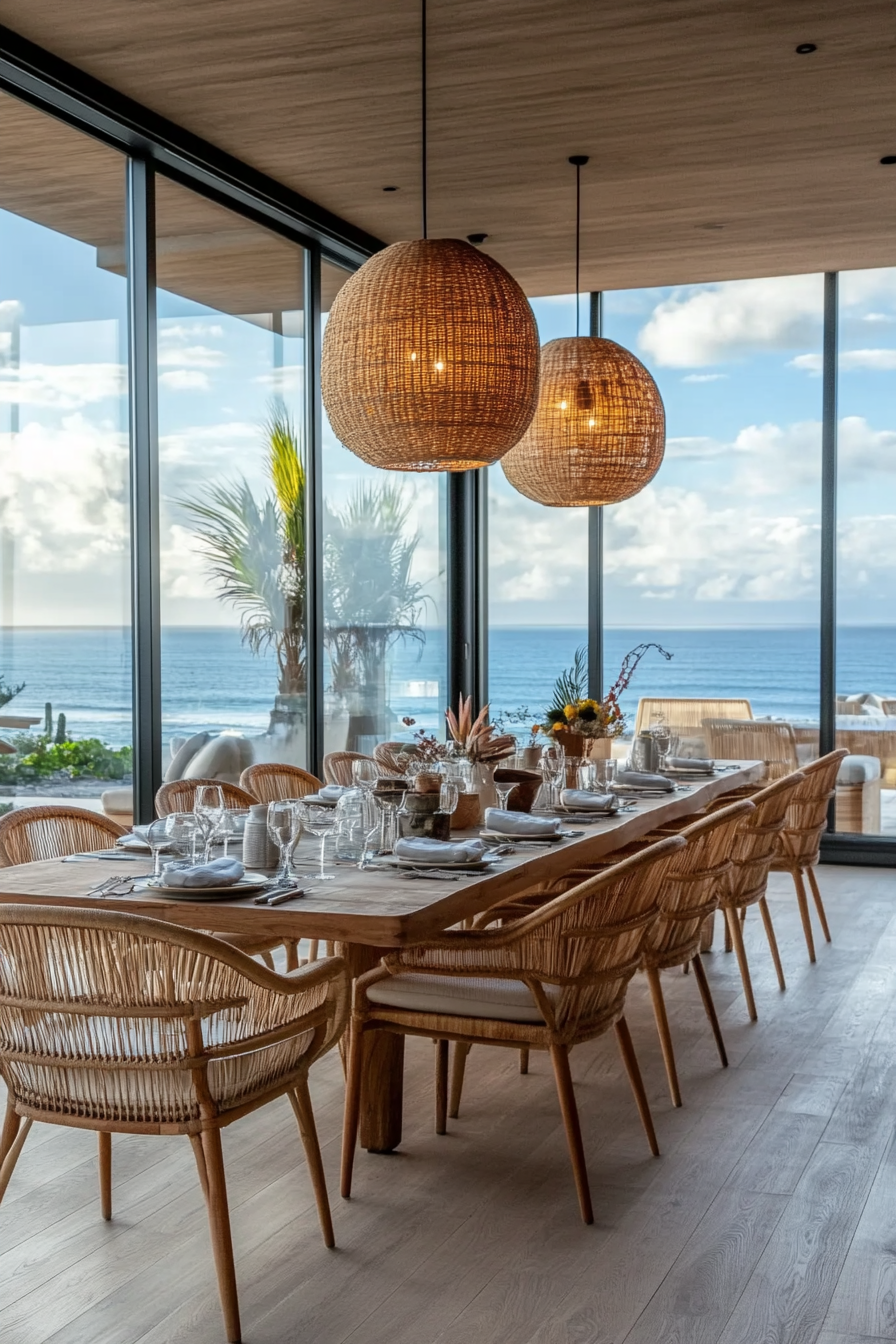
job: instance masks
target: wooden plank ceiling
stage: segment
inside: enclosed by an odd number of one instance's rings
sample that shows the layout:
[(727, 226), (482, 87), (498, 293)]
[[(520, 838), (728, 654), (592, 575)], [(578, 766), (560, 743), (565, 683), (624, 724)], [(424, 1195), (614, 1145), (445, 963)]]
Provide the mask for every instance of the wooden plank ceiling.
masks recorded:
[[(553, 0), (430, 0), (430, 232), (443, 235), (489, 234), (485, 248), (508, 266), (532, 296), (573, 289), (574, 170), (566, 163), (571, 152), (591, 155), (583, 174), (582, 289), (601, 289), (896, 264), (896, 167), (881, 167), (880, 157), (896, 153), (896, 28), (892, 0)], [(387, 241), (418, 235), (420, 226), (419, 0), (224, 0), (185, 5), (181, 0), (4, 0), (4, 24)], [(809, 41), (817, 51), (799, 56), (794, 48)]]

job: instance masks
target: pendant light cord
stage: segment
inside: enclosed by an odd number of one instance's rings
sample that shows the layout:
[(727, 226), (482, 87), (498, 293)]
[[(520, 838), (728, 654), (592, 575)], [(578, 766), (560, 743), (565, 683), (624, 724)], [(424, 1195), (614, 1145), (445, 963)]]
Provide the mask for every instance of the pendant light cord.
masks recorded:
[(568, 162), (576, 167), (576, 215), (575, 238), (575, 297), (576, 319), (576, 338), (580, 337), (580, 239), (581, 205), (580, 175), (581, 167), (589, 162), (588, 156), (580, 155), (574, 155), (569, 158)]
[(428, 237), (427, 198), (427, 40), (427, 0), (421, 0), (421, 97), (422, 147), (421, 163), (422, 173), (422, 234), (424, 240)]

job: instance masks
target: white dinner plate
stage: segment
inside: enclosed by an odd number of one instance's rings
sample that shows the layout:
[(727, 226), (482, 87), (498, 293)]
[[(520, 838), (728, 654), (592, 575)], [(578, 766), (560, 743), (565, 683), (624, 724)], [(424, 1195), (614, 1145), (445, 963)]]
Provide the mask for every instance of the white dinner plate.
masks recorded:
[(433, 868), (441, 870), (474, 871), (484, 871), (497, 861), (494, 857), (486, 856), (476, 860), (456, 861), (450, 862), (435, 860), (408, 858), (397, 855), (395, 861), (399, 867), (420, 869)]
[(536, 835), (528, 835), (510, 834), (492, 830), (483, 830), (479, 833), (483, 838), (497, 840), (508, 843), (555, 843), (568, 838), (568, 834), (560, 832), (547, 832)]
[(270, 877), (257, 873), (247, 873), (239, 882), (215, 887), (170, 887), (151, 878), (146, 881), (147, 889), (173, 899), (190, 900), (219, 899), (224, 896), (229, 896), (235, 899), (260, 891), (271, 881)]

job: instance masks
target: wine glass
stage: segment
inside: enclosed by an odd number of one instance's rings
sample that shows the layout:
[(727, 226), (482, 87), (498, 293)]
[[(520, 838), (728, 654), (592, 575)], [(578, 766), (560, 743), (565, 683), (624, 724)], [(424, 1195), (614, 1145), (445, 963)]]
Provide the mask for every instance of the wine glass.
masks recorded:
[(220, 785), (199, 785), (195, 790), (193, 811), (197, 818), (204, 841), (204, 861), (208, 861), (215, 833), (225, 812), (223, 791)]
[(164, 820), (166, 835), (171, 842), (175, 852), (182, 857), (189, 857), (190, 862), (196, 864), (196, 845), (201, 832), (198, 819), (194, 813), (180, 812), (170, 813)]
[(543, 777), (549, 793), (551, 808), (559, 805), (561, 789), (565, 783), (566, 766), (564, 748), (560, 743), (553, 741), (543, 747), (541, 764)]
[(577, 786), (580, 790), (587, 791), (594, 791), (597, 783), (597, 777), (596, 762), (588, 761), (579, 766), (577, 770)]
[(169, 835), (167, 827), (168, 817), (154, 819), (146, 829), (146, 838), (151, 850), (153, 864), (152, 877), (157, 878), (161, 876), (161, 853), (169, 844)]
[(282, 800), (269, 803), (267, 813), (267, 828), (272, 841), (278, 846), (280, 858), (276, 876), (277, 881), (289, 881), (291, 877), (291, 857), (294, 846), (300, 834), (300, 823), (299, 804), (291, 801)]
[(495, 781), (495, 791), (498, 798), (498, 805), (500, 809), (506, 810), (510, 796), (517, 786), (516, 781), (504, 782), (500, 782)]
[(334, 875), (325, 872), (326, 837), (332, 832), (335, 822), (335, 809), (320, 806), (301, 800), (294, 805), (296, 817), (304, 828), (321, 840), (320, 851), (320, 871), (311, 875), (316, 880), (335, 880)]

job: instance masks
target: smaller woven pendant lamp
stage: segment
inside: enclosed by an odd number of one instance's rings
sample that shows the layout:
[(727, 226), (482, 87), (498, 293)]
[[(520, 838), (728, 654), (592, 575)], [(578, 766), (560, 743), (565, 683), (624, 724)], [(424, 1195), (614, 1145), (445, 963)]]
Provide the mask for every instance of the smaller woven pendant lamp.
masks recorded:
[(523, 495), (549, 507), (596, 506), (620, 502), (638, 493), (653, 478), (662, 463), (665, 445), (665, 412), (659, 391), (647, 368), (625, 348), (608, 339), (578, 336), (580, 208), (580, 169), (588, 158), (576, 155), (569, 160), (576, 166), (576, 337), (552, 340), (542, 349), (539, 403), (534, 419), (515, 447), (500, 461), (508, 481)]
[(459, 471), (493, 464), (517, 443), (532, 419), (538, 402), (539, 344), (534, 314), (520, 286), (500, 264), (465, 241), (427, 237), (426, 0), (422, 0), (422, 175), (423, 239), (396, 243), (374, 256), (346, 281), (333, 303), (324, 333), (321, 364), (321, 397), (335, 434), (348, 449), (372, 466), (401, 471)]

